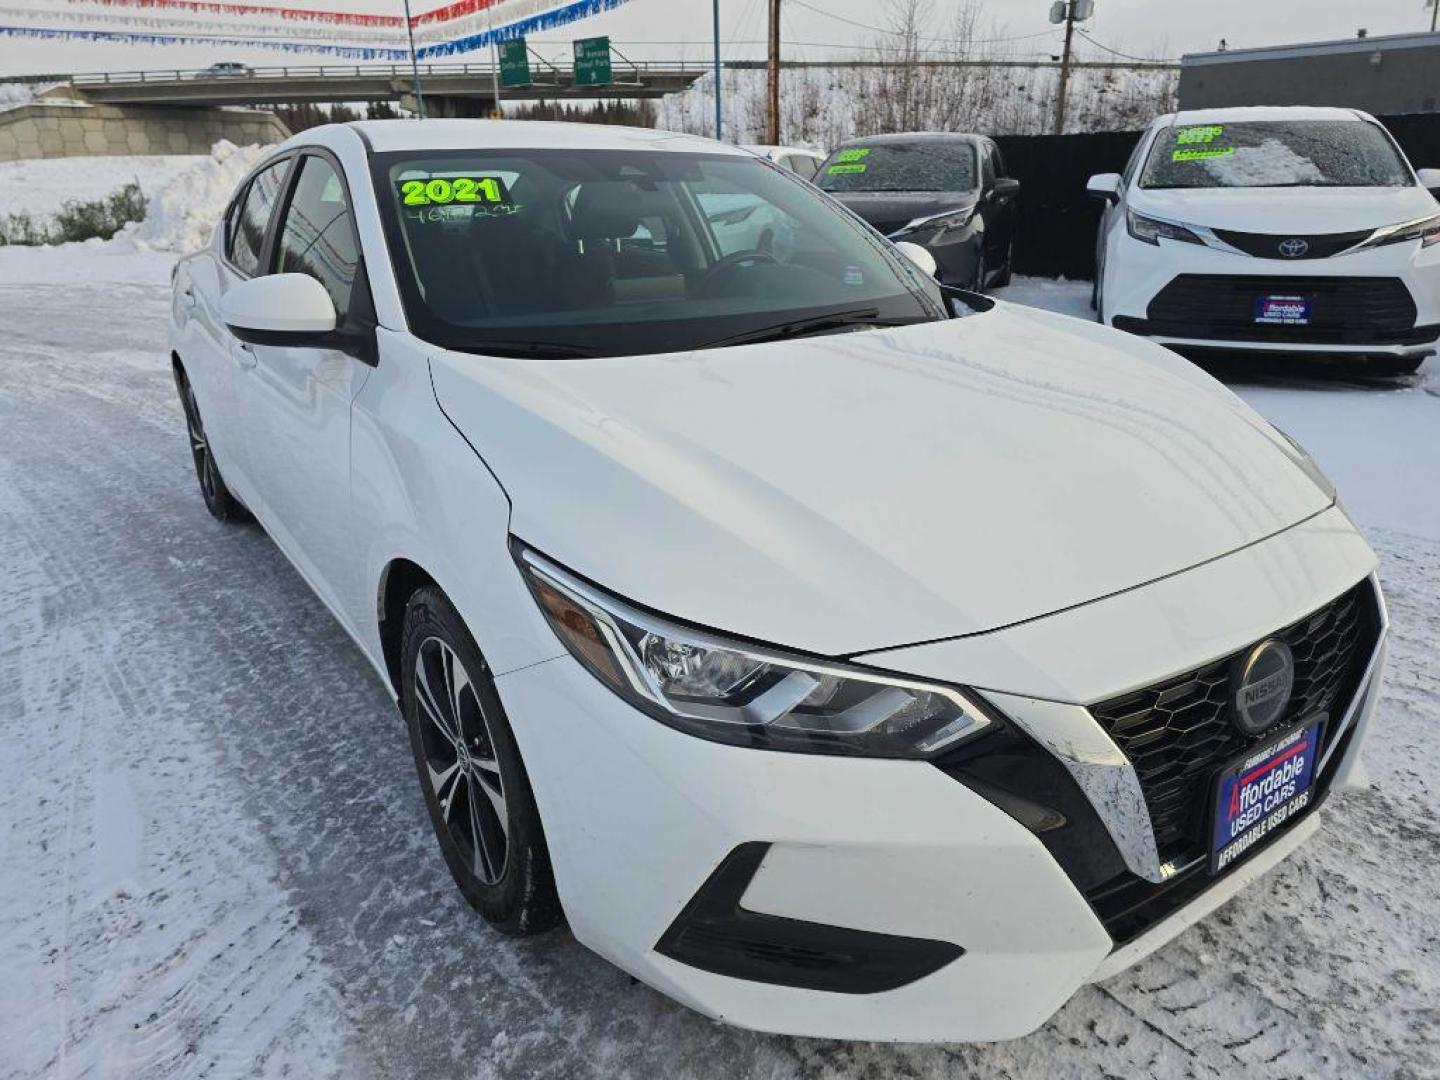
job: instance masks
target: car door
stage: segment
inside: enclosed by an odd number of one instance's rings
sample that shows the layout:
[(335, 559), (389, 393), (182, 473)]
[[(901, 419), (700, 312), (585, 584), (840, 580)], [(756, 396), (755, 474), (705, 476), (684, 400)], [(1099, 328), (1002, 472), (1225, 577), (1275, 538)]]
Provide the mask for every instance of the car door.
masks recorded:
[(337, 310), (337, 332), (323, 343), (304, 347), (258, 344), (241, 346), (248, 359), (238, 394), (245, 417), (248, 457), (263, 498), (262, 521), (309, 581), (336, 612), (357, 610), (352, 602), (359, 578), (351, 513), (350, 460), (351, 404), (370, 375), (372, 355), (361, 349), (341, 347), (347, 340), (373, 339), (373, 308), (362, 270), (349, 193), (338, 161), (320, 151), (306, 151), (299, 156), (276, 222), (266, 268), (268, 273), (304, 273), (323, 284)]
[(180, 357), (195, 391), (213, 453), (227, 484), (248, 505), (259, 500), (252, 479), (239, 395), (241, 367), (250, 360), (219, 315), (219, 302), (224, 293), (260, 271), (274, 211), (291, 164), (290, 154), (266, 164), (243, 184), (224, 217), (217, 256), (188, 265), (177, 302), (190, 309)]
[(1118, 197), (1115, 202), (1105, 201), (1102, 205), (1101, 218), (1097, 234), (1095, 279), (1097, 283), (1095, 294), (1097, 306), (1103, 292), (1103, 282), (1110, 248), (1124, 226), (1129, 189), (1146, 154), (1154, 128), (1146, 131), (1137, 142), (1122, 172)]
[[(1018, 225), (1018, 201), (1014, 194), (997, 194), (994, 199), (996, 206), (996, 225), (993, 236), (994, 252), (989, 264), (997, 269), (1007, 263)], [(994, 180), (1006, 180), (1010, 179), (1002, 153), (997, 145), (990, 143), (987, 148), (991, 159)]]

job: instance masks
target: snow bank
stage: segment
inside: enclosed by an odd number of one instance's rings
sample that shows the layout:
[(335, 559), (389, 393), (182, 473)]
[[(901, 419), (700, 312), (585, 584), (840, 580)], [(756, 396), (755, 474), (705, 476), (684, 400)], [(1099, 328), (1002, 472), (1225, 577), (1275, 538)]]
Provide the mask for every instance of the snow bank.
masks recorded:
[(206, 155), (178, 155), (88, 156), (20, 160), (0, 163), (0, 215), (25, 214), (43, 228), (68, 200), (89, 201), (104, 199), (130, 182), (138, 183), (146, 197), (153, 199), (179, 174), (206, 160)]
[(26, 104), (33, 100), (33, 90), (29, 85), (17, 83), (0, 83), (0, 112)]
[(226, 203), (241, 180), (260, 158), (265, 148), (257, 145), (241, 148), (225, 139), (214, 145), (210, 155), (173, 179), (157, 194), (150, 198), (145, 220), (124, 230), (119, 237), (132, 241), (139, 248), (183, 253), (197, 250), (207, 243)]

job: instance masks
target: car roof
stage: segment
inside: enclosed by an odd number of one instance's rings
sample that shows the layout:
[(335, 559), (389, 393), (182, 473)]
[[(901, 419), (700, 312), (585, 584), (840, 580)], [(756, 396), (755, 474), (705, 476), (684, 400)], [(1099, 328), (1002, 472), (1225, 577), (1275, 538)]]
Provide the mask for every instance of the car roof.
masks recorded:
[(919, 143), (965, 142), (973, 143), (985, 141), (987, 137), (973, 133), (940, 132), (925, 131), (921, 132), (894, 133), (859, 137), (846, 141), (843, 146)]
[(751, 144), (742, 144), (741, 148), (749, 152), (763, 156), (771, 154), (800, 154), (813, 157), (824, 158), (824, 153), (806, 148), (781, 145)]
[(546, 121), (502, 121), (439, 118), (420, 121), (413, 119), (355, 121), (347, 125), (362, 136), (375, 152), (414, 150), (497, 149), (600, 149), (745, 155), (745, 151), (730, 145), (695, 136), (643, 128)]
[(1155, 127), (1167, 127), (1172, 125), (1213, 124), (1293, 120), (1330, 121), (1374, 121), (1373, 116), (1355, 109), (1332, 107), (1302, 106), (1252, 106), (1186, 110), (1158, 117), (1154, 123)]

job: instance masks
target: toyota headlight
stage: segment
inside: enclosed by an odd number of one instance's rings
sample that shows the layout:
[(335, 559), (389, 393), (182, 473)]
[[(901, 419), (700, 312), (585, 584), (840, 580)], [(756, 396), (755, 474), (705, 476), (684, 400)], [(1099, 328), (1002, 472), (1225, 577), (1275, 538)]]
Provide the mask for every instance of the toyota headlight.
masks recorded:
[(1127, 225), (1130, 235), (1136, 239), (1157, 247), (1161, 239), (1204, 245), (1204, 241), (1198, 235), (1181, 225), (1152, 218), (1127, 209)]
[(920, 232), (940, 232), (946, 229), (963, 227), (969, 224), (976, 210), (976, 206), (968, 206), (958, 209), (913, 219), (900, 228), (889, 234), (891, 238), (900, 238)]
[(545, 617), (564, 645), (599, 681), (628, 702), (669, 726), (712, 741), (773, 750), (897, 758), (925, 758), (988, 729), (994, 722), (971, 697), (958, 688), (914, 681), (841, 664), (807, 659), (727, 639), (640, 610), (590, 585), (516, 542), (516, 559)]
[(1428, 247), (1440, 241), (1440, 213), (1420, 219), (1381, 229), (1363, 243), (1360, 247), (1373, 247), (1416, 240), (1420, 241), (1422, 247)]

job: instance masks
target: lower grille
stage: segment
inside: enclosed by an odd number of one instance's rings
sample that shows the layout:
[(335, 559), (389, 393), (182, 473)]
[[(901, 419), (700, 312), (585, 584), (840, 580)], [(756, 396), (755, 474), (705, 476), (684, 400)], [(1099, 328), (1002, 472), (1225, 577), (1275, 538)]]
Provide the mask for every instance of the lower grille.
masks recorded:
[[(1227, 762), (1264, 742), (1265, 736), (1247, 737), (1231, 724), (1229, 678), (1240, 652), (1185, 674), (1092, 707), (1092, 715), (1132, 763), (1146, 801), (1161, 862), (1189, 863), (1207, 852), (1209, 802), (1217, 771)], [(1290, 704), (1271, 730), (1325, 713), (1335, 721), (1353, 699), (1380, 630), (1374, 588), (1366, 580), (1306, 618), (1272, 635), (1288, 644), (1295, 659), (1295, 681)]]
[[(1185, 274), (1172, 279), (1148, 304), (1146, 320), (1116, 317), (1115, 326), (1146, 335), (1301, 344), (1372, 345), (1424, 343), (1436, 338), (1436, 327), (1416, 328), (1417, 308), (1409, 291), (1399, 278), (1364, 278), (1237, 276)], [(1258, 298), (1274, 295), (1296, 295), (1310, 298), (1311, 312), (1309, 325), (1279, 325), (1255, 322), (1255, 306)]]
[(1217, 876), (1210, 875), (1207, 861), (1202, 861), (1157, 885), (1124, 870), (1102, 885), (1085, 890), (1085, 897), (1118, 947), (1135, 939), (1206, 891), (1210, 886), (1290, 831), (1296, 823), (1314, 813), (1330, 793), (1334, 778), (1354, 731), (1353, 727), (1343, 733), (1326, 767), (1314, 780), (1315, 797), (1308, 807), (1279, 830), (1256, 845), (1241, 859)]

